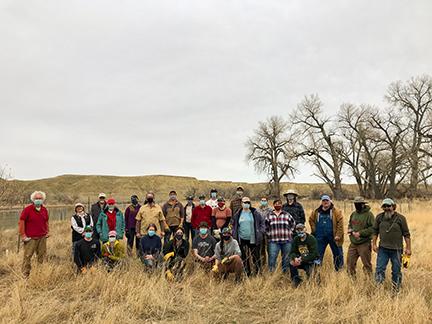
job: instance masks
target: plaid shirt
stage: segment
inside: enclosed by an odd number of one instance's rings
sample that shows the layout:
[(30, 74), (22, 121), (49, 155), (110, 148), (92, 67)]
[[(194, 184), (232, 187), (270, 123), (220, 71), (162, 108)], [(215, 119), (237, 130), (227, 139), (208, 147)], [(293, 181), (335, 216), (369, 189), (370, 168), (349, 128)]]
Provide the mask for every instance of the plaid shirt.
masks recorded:
[(277, 216), (274, 210), (267, 214), (265, 219), (266, 225), (266, 231), (268, 238), (270, 242), (277, 242), (292, 241), (292, 235), (295, 229), (295, 222), (293, 218), (290, 214), (285, 211), (281, 210), (281, 213)]

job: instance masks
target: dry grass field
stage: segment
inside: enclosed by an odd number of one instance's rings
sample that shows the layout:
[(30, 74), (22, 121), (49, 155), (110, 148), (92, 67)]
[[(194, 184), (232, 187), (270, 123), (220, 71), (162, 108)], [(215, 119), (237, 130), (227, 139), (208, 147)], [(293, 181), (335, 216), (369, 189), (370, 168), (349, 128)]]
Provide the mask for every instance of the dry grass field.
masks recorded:
[[(361, 273), (361, 264), (357, 265), (360, 272), (357, 281), (352, 281), (345, 272), (335, 274), (332, 270), (329, 250), (321, 270), (322, 282), (319, 286), (307, 283), (296, 289), (291, 288), (289, 279), (278, 272), (272, 275), (266, 273), (260, 277), (249, 279), (239, 284), (230, 279), (224, 282), (213, 280), (210, 275), (202, 272), (195, 272), (180, 283), (168, 283), (161, 275), (144, 273), (138, 261), (132, 257), (124, 267), (108, 273), (100, 267), (96, 272), (78, 276), (74, 272), (70, 258), (70, 228), (67, 222), (53, 223), (48, 245), (48, 261), (40, 266), (34, 265), (30, 278), (23, 279), (20, 271), (22, 251), (17, 255), (17, 230), (3, 230), (0, 241), (0, 323), (103, 323), (170, 322), (195, 323), (395, 323), (432, 323), (432, 246), (431, 242), (432, 222), (430, 215), (430, 202), (414, 203), (411, 211), (405, 210), (412, 234), (413, 250), (410, 269), (403, 269), (403, 289), (397, 296), (392, 295), (388, 285), (378, 288)], [(375, 204), (372, 209), (377, 213), (378, 209)]]

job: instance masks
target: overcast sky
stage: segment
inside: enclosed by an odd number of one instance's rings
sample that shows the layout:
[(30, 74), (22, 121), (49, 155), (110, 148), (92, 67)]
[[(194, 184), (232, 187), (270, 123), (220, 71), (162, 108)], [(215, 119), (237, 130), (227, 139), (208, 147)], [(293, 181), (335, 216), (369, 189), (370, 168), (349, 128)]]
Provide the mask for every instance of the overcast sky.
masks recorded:
[[(432, 71), (432, 1), (364, 1), (270, 1), (220, 0), (176, 1), (40, 0), (0, 0), (0, 107), (1, 111), (0, 142), (0, 165), (8, 165), (17, 179), (32, 179), (67, 174), (95, 174), (128, 175), (162, 174), (192, 176), (202, 179), (244, 181), (252, 182), (266, 179), (245, 163), (245, 144), (259, 121), (273, 115), (287, 116), (305, 94), (318, 93), (325, 105), (326, 112), (332, 114), (345, 102), (385, 105), (383, 97), (389, 83)], [(315, 181), (309, 167), (302, 167), (296, 181)]]

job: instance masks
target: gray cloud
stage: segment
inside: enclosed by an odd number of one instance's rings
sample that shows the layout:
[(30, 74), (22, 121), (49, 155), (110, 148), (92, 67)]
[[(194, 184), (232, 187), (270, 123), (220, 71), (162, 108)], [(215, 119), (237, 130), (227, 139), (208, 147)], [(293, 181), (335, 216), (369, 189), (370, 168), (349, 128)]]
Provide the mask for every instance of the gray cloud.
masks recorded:
[[(327, 114), (334, 113), (344, 101), (385, 105), (383, 98), (387, 85), (392, 81), (430, 72), (432, 49), (430, 39), (432, 3), (428, 1), (246, 1), (37, 1), (3, 0), (0, 4), (0, 37), (3, 49), (0, 53), (0, 105), (2, 113), (2, 126), (0, 130), (0, 162), (12, 167), (17, 178), (37, 178), (69, 173), (134, 175), (145, 174), (173, 174), (194, 176), (205, 179), (227, 179), (242, 181), (264, 180), (244, 160), (245, 152), (244, 143), (260, 120), (275, 114), (287, 116), (305, 94), (318, 93), (324, 102)], [(303, 167), (297, 181), (312, 181), (310, 168)]]

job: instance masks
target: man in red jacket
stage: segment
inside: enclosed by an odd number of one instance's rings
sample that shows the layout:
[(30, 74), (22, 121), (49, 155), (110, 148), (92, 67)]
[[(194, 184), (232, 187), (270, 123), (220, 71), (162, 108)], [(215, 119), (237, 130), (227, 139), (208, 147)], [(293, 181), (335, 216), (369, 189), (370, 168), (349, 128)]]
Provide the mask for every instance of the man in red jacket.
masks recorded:
[(36, 191), (31, 194), (31, 199), (32, 203), (23, 209), (19, 221), (19, 232), (24, 243), (24, 254), (22, 266), (22, 271), (25, 277), (29, 276), (31, 269), (31, 259), (34, 253), (36, 253), (38, 262), (41, 263), (44, 261), (46, 254), (46, 240), (49, 234), (49, 222), (48, 224), (49, 217), (47, 209), (43, 205), (46, 198), (46, 194), (40, 191)]
[(192, 236), (198, 235), (200, 223), (202, 222), (206, 222), (208, 224), (208, 228), (211, 229), (212, 223), (211, 217), (212, 215), (212, 208), (206, 204), (205, 196), (201, 195), (199, 198), (199, 206), (195, 207), (192, 212), (191, 223), (193, 229), (192, 234)]

